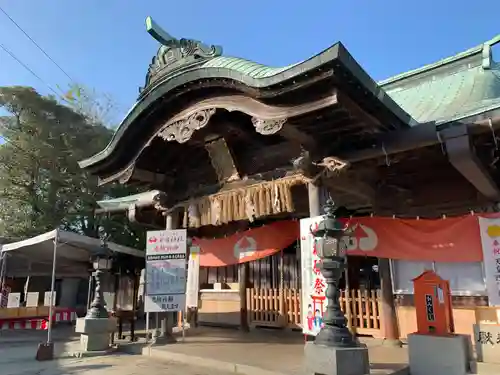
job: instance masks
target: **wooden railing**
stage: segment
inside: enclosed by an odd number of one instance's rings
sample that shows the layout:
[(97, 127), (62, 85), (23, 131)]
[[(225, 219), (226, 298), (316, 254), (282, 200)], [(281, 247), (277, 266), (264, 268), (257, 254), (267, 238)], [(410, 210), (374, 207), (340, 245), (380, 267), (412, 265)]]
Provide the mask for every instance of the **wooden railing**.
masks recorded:
[(247, 288), (247, 313), (249, 325), (254, 326), (256, 325), (261, 326), (271, 326), (278, 327), (283, 326), (283, 322), (280, 318), (282, 309), (281, 308), (282, 299), (280, 297), (279, 289), (267, 289)]
[[(300, 309), (301, 295), (301, 289), (284, 288), (282, 295), (279, 289), (271, 289), (247, 288), (247, 297), (248, 321), (250, 326), (263, 326), (297, 328), (301, 328), (301, 313)], [(369, 291), (354, 290), (350, 290), (349, 296), (342, 290), (340, 301), (342, 310), (344, 311), (349, 326), (354, 333), (369, 335), (379, 338), (381, 329), (380, 316), (380, 308), (379, 295), (378, 291), (373, 290)]]
[(347, 297), (345, 291), (342, 291), (340, 301), (342, 310), (344, 311), (350, 329), (355, 333), (366, 335), (370, 335), (375, 337), (379, 337), (381, 328), (380, 317), (380, 307), (379, 290), (363, 290), (350, 290)]
[(290, 328), (301, 328), (301, 289), (284, 289), (284, 300), (285, 304), (284, 311), (287, 318), (287, 326)]

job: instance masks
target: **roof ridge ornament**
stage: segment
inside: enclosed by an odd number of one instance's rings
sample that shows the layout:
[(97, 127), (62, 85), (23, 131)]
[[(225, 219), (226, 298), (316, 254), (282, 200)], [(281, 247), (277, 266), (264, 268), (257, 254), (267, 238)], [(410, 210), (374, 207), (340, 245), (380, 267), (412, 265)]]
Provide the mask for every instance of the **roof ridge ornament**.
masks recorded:
[(209, 46), (197, 40), (183, 38), (179, 39), (175, 38), (155, 23), (151, 17), (146, 17), (146, 29), (149, 34), (161, 44), (156, 56), (152, 60), (146, 78), (145, 86), (141, 91), (153, 83), (177, 70), (188, 68), (194, 65), (198, 65), (208, 60), (222, 55), (222, 47), (214, 45)]
[(488, 70), (492, 68), (492, 63), (494, 62), (492, 50), (492, 47), (499, 43), (500, 43), (500, 35), (495, 36), (495, 37), (488, 41), (483, 44), (482, 55), (482, 67), (484, 70)]

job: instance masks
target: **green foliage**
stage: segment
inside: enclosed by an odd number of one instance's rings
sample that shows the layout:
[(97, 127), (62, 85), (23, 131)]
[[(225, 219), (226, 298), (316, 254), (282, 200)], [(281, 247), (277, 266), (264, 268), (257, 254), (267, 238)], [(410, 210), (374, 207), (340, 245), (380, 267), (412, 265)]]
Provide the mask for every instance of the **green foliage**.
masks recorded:
[(140, 248), (144, 247), (143, 230), (131, 227), (123, 214), (112, 217), (94, 217), (93, 212), (96, 207), (96, 201), (112, 197), (116, 197), (137, 193), (136, 190), (117, 185), (98, 186), (96, 178), (89, 175), (80, 169), (77, 162), (102, 150), (111, 139), (112, 131), (106, 126), (102, 116), (104, 107), (99, 107), (90, 95), (84, 95), (82, 89), (73, 88), (66, 98), (66, 103), (62, 104), (52, 97), (41, 96), (33, 88), (17, 86), (13, 87), (0, 87), (0, 113), (7, 112), (6, 116), (0, 117), (0, 135), (5, 141), (0, 146), (0, 236), (16, 239), (39, 234), (57, 228), (61, 228), (90, 236), (97, 237), (97, 229), (100, 224), (110, 236), (110, 240), (125, 245)]

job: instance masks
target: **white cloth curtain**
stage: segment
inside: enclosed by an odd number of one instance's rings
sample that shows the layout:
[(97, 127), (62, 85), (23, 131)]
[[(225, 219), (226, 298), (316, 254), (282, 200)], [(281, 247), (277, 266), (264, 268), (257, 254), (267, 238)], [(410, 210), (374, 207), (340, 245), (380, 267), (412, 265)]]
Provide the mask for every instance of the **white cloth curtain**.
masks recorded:
[(452, 295), (487, 295), (482, 262), (468, 262), (464, 263), (456, 262), (435, 262), (392, 260), (391, 265), (393, 281), (393, 290), (395, 294), (413, 294), (413, 284), (412, 280), (426, 270), (432, 269), (442, 278), (449, 281)]

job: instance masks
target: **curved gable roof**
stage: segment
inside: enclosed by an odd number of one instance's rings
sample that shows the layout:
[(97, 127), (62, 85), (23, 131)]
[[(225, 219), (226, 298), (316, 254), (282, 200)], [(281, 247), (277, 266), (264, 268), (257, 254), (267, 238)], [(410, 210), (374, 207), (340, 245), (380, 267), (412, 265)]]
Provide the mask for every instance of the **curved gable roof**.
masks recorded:
[(500, 108), (500, 66), (492, 61), (491, 46), (500, 41), (500, 36), (481, 45), (435, 63), (394, 77), (377, 84), (359, 65), (340, 42), (317, 55), (296, 64), (275, 68), (240, 58), (222, 56), (222, 48), (214, 46), (209, 47), (197, 41), (183, 39), (177, 40), (159, 28), (149, 19), (148, 31), (162, 43), (157, 55), (150, 66), (144, 90), (115, 133), (109, 145), (104, 150), (90, 158), (80, 162), (80, 167), (85, 168), (104, 160), (112, 153), (120, 139), (130, 124), (134, 122), (143, 111), (171, 90), (197, 80), (215, 78), (232, 80), (250, 88), (261, 89), (275, 85), (319, 68), (325, 64), (336, 60), (354, 76), (365, 90), (377, 98), (403, 122), (412, 125), (427, 122), (435, 122), (441, 124)]

